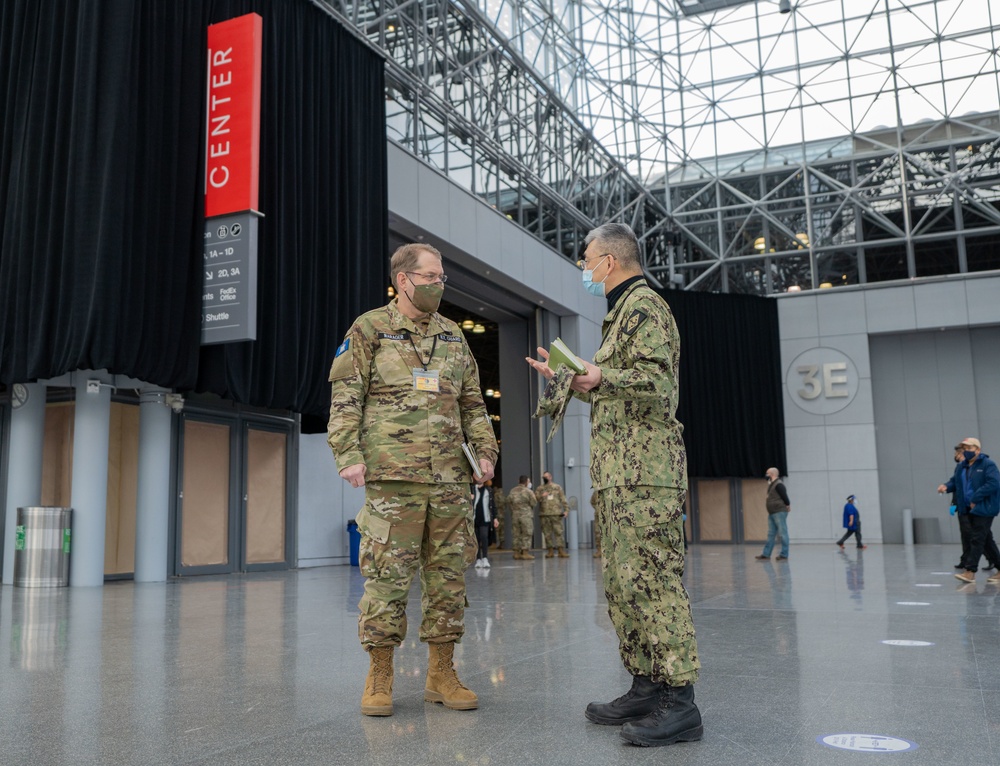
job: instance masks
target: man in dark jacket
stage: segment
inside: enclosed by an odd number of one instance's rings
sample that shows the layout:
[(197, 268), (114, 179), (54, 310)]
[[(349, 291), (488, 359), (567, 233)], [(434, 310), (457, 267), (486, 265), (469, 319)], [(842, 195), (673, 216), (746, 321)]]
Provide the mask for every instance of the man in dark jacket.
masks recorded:
[[(958, 510), (968, 512), (970, 529), (969, 546), (963, 557), (964, 569), (954, 576), (965, 582), (974, 582), (978, 564), (990, 533), (993, 520), (1000, 512), (1000, 471), (994, 461), (981, 451), (980, 441), (972, 436), (961, 441), (964, 459), (956, 468), (952, 479), (938, 487), (938, 493), (954, 492)], [(1000, 583), (1000, 569), (987, 580)]]
[(783, 561), (788, 559), (789, 549), (787, 526), (787, 516), (790, 509), (790, 501), (784, 485), (780, 480), (780, 475), (777, 468), (773, 467), (766, 470), (768, 485), (765, 503), (768, 514), (768, 530), (767, 541), (761, 554), (754, 558), (761, 560), (769, 560), (777, 537), (781, 538), (781, 548), (776, 560)]

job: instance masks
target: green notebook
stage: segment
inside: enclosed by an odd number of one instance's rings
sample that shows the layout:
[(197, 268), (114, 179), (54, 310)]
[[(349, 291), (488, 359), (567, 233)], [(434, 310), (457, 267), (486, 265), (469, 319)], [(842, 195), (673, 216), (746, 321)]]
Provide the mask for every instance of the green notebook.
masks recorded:
[(548, 366), (555, 371), (559, 365), (564, 365), (570, 368), (577, 374), (581, 374), (586, 372), (586, 368), (583, 364), (569, 348), (562, 339), (557, 337), (551, 344), (549, 350)]

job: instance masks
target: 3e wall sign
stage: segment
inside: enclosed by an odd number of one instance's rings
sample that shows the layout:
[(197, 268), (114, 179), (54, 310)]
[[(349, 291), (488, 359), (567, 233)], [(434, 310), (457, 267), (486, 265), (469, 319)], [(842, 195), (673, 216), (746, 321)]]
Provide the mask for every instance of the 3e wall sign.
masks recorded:
[(839, 350), (827, 347), (817, 347), (801, 353), (792, 361), (786, 373), (786, 385), (793, 402), (804, 411), (818, 415), (829, 415), (844, 409), (852, 402), (858, 391), (859, 379), (857, 367), (849, 357)]

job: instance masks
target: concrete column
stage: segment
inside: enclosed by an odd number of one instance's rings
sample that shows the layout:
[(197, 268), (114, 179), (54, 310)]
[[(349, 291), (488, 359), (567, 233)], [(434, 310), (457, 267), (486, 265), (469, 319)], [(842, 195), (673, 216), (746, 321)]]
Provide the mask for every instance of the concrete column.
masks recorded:
[[(73, 375), (76, 389), (71, 496), (73, 515), (72, 546), (70, 561), (70, 586), (102, 586), (104, 582), (106, 521), (111, 386), (106, 384), (107, 374), (79, 371)], [(87, 380), (98, 381), (105, 384), (91, 386)]]
[(171, 411), (165, 402), (166, 391), (161, 389), (143, 390), (140, 396), (140, 423), (139, 430), (135, 560), (134, 578), (136, 582), (162, 582), (166, 580), (168, 569), (168, 556), (170, 489)]
[(28, 392), (28, 400), (11, 413), (7, 487), (4, 509), (4, 534), (2, 580), (8, 585), (13, 583), (15, 533), (17, 508), (40, 505), (41, 489), (43, 454), (46, 387), (40, 383), (24, 384)]

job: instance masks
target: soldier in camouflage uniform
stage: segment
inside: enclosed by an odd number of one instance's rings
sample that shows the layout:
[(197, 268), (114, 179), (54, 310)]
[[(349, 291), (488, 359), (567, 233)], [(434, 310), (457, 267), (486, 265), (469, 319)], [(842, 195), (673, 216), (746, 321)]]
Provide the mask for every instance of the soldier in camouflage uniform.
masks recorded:
[(591, 479), (597, 495), (595, 506), (603, 533), (604, 581), (610, 616), (619, 638), (621, 659), (634, 679), (630, 691), (611, 702), (588, 704), (585, 717), (598, 724), (623, 725), (620, 736), (635, 745), (654, 746), (701, 739), (704, 730), (693, 692), (700, 665), (688, 596), (681, 580), (684, 565), (682, 515), (686, 489), (686, 457), (680, 425), (675, 418), (678, 397), (679, 337), (669, 306), (647, 284), (642, 275), (638, 241), (630, 228), (622, 224), (607, 224), (587, 234), (583, 282), (589, 293), (607, 296), (609, 312), (602, 323), (602, 345), (584, 373), (575, 376), (567, 366), (553, 372), (543, 361), (527, 360), (550, 381), (539, 403), (539, 413), (552, 415), (556, 426), (571, 393), (591, 404)]
[(482, 474), (477, 483), (491, 479), (499, 447), (481, 395), (477, 364), (458, 325), (437, 313), (445, 280), (440, 253), (431, 246), (405, 244), (393, 255), (389, 270), (398, 295), (392, 303), (358, 317), (337, 352), (330, 373), (332, 388), (328, 436), (341, 476), (354, 487), (365, 486), (365, 503), (358, 515), (361, 572), (367, 579), (360, 605), (359, 632), (362, 645), (371, 657), (361, 711), (367, 715), (392, 715), (393, 652), (407, 634), (406, 607), (412, 578), (420, 572), (423, 614), (419, 639), (429, 644), (430, 660), (424, 700), (439, 702), (452, 709), (474, 709), (478, 697), (459, 682), (452, 661), (454, 647), (464, 633), (465, 573), (476, 551), (469, 487), (474, 475), (460, 445), (465, 441), (475, 446)]
[(551, 473), (547, 471), (543, 474), (543, 484), (535, 492), (539, 505), (539, 514), (540, 524), (545, 546), (548, 550), (545, 558), (553, 558), (558, 550), (558, 557), (565, 558), (570, 556), (565, 550), (563, 519), (568, 515), (569, 506), (561, 486), (553, 482)]
[(496, 504), (498, 525), (496, 531), (497, 549), (503, 549), (505, 543), (504, 534), (507, 503), (506, 495), (500, 484), (494, 483), (494, 499)]
[(521, 475), (517, 486), (512, 489), (506, 498), (512, 513), (512, 547), (514, 551), (513, 558), (519, 560), (530, 560), (535, 558), (530, 552), (532, 546), (533, 524), (533, 510), (537, 502), (536, 496), (529, 487), (529, 476)]

